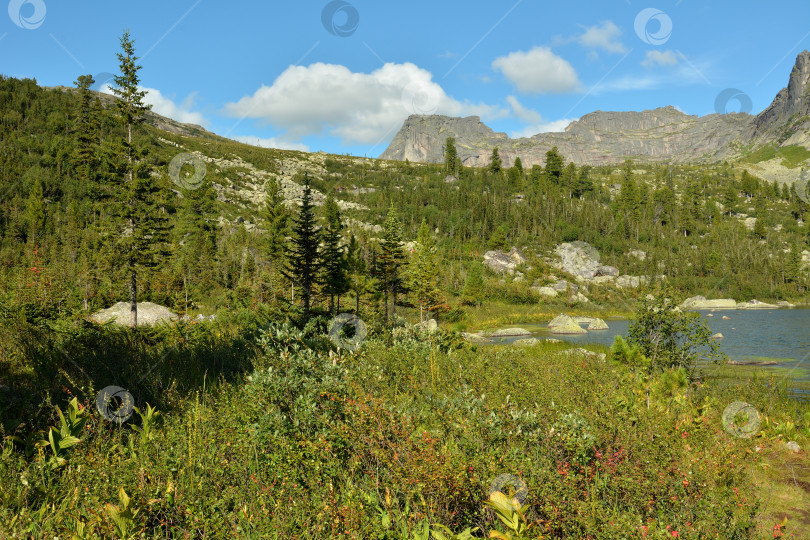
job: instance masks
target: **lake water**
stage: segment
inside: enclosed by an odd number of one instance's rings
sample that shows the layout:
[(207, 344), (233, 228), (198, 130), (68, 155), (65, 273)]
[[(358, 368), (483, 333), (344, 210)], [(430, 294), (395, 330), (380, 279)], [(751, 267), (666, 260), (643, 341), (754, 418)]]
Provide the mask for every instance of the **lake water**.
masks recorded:
[[(775, 360), (780, 364), (766, 369), (778, 377), (791, 376), (797, 379), (810, 381), (810, 309), (776, 309), (772, 310), (704, 310), (698, 311), (708, 323), (712, 333), (723, 333), (724, 339), (719, 340), (720, 350), (734, 361)], [(552, 335), (544, 325), (515, 325), (532, 332), (532, 337), (545, 338), (551, 337), (578, 344), (599, 344), (610, 346), (616, 335), (626, 336), (630, 320), (608, 320), (606, 322), (610, 328), (602, 331), (593, 331), (580, 335)], [(521, 338), (502, 338), (499, 343), (507, 343)]]

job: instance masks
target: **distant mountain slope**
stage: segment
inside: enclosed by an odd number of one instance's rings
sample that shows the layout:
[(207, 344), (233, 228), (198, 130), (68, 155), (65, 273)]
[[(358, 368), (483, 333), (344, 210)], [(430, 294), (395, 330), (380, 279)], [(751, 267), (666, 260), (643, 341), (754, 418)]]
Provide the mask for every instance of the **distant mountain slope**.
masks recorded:
[(778, 93), (772, 104), (756, 117), (743, 113), (709, 115), (701, 117), (684, 114), (671, 106), (638, 112), (593, 112), (572, 123), (562, 133), (541, 133), (528, 138), (511, 139), (504, 133), (495, 132), (476, 117), (458, 118), (436, 115), (427, 116), (411, 115), (380, 157), (384, 159), (435, 162), (443, 160), (444, 142), (449, 135), (454, 137), (461, 158), (465, 165), (480, 166), (487, 164), (493, 147), (497, 146), (506, 166), (510, 166), (518, 155), (525, 166), (544, 163), (546, 151), (556, 145), (564, 156), (578, 164), (594, 164), (617, 163), (629, 158), (640, 161), (666, 161), (682, 163), (701, 161), (710, 162), (743, 157), (753, 149), (769, 145), (781, 146), (794, 145), (810, 148), (810, 52), (804, 51), (797, 58), (787, 87)]

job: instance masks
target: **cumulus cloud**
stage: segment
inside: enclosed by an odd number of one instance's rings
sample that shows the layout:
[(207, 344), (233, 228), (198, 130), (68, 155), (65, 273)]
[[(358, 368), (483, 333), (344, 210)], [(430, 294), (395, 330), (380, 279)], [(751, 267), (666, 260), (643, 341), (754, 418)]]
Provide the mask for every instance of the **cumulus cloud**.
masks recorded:
[(613, 22), (608, 20), (591, 27), (582, 27), (586, 31), (575, 38), (578, 43), (587, 48), (598, 48), (610, 53), (624, 53), (628, 50), (618, 39), (622, 32)]
[(291, 141), (287, 141), (281, 138), (274, 137), (266, 138), (262, 138), (254, 136), (235, 136), (231, 139), (258, 147), (267, 148), (293, 150), (297, 150), (307, 152), (311, 149), (305, 144)]
[(555, 132), (562, 132), (569, 124), (578, 119), (562, 119), (550, 122), (544, 122), (541, 115), (536, 111), (523, 106), (515, 96), (508, 96), (507, 101), (512, 109), (513, 115), (519, 120), (529, 125), (520, 130), (511, 132), (511, 137), (515, 138), (530, 137), (538, 133)]
[[(160, 115), (182, 123), (187, 123), (200, 125), (206, 127), (209, 123), (201, 113), (192, 111), (196, 97), (196, 92), (191, 93), (182, 103), (177, 104), (172, 100), (166, 97), (157, 89), (139, 86), (139, 90), (147, 92), (143, 101), (147, 104), (152, 105), (152, 111)], [(99, 91), (110, 95), (114, 95), (109, 83), (102, 85)]]
[(513, 52), (505, 56), (497, 58), (492, 62), (492, 68), (503, 73), (506, 78), (517, 87), (520, 92), (530, 94), (553, 93), (564, 93), (579, 90), (581, 84), (574, 69), (567, 61), (553, 53), (549, 48), (537, 46), (526, 52), (521, 51)]
[(661, 51), (655, 50), (651, 50), (646, 53), (645, 60), (641, 62), (642, 66), (649, 68), (651, 68), (657, 65), (664, 66), (672, 66), (678, 64), (679, 59), (675, 52), (671, 50)]
[(370, 73), (356, 73), (341, 65), (316, 63), (309, 66), (290, 66), (269, 86), (264, 85), (253, 93), (225, 106), (225, 113), (234, 117), (259, 119), (285, 131), (282, 140), (294, 140), (306, 135), (317, 135), (325, 132), (340, 137), (343, 143), (377, 144), (400, 127), (405, 118), (412, 114), (443, 114), (455, 116), (477, 115), (489, 120), (507, 115), (508, 110), (480, 103), (460, 102), (447, 95), (440, 85), (433, 81), (431, 73), (411, 63), (398, 64), (389, 63)]
[(208, 123), (201, 113), (191, 111), (197, 92), (190, 94), (181, 104), (176, 104), (170, 99), (162, 95), (159, 90), (150, 88), (140, 88), (148, 92), (144, 98), (144, 102), (152, 105), (152, 111), (156, 113), (182, 123), (198, 124), (205, 127)]

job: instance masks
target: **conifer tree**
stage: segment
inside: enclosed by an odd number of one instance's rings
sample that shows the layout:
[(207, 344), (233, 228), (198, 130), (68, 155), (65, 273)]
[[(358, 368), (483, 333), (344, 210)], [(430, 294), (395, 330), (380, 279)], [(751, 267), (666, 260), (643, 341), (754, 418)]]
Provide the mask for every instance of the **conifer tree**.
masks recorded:
[(282, 288), (284, 261), (289, 231), (290, 212), (285, 203), (282, 189), (277, 179), (271, 179), (267, 184), (264, 206), (261, 215), (265, 231), (262, 239), (263, 273), (266, 282), (270, 284), (274, 298)]
[(43, 188), (40, 181), (36, 180), (27, 200), (25, 208), (25, 221), (27, 233), (27, 238), (35, 244), (40, 243), (44, 235), (45, 219), (46, 219)]
[(489, 170), (491, 173), (496, 174), (500, 173), (502, 166), (502, 160), (499, 155), (498, 148), (494, 147), (490, 159)]
[(485, 284), (483, 276), (482, 267), (477, 261), (473, 261), (469, 266), (462, 293), (462, 300), (465, 304), (475, 306), (481, 304), (484, 294), (485, 288)]
[(322, 263), (320, 246), (321, 236), (321, 229), (317, 225), (309, 178), (305, 175), (304, 182), (304, 190), (299, 211), (293, 221), (291, 242), (289, 243), (283, 275), (292, 282), (300, 286), (303, 305), (305, 314), (310, 314), (311, 301)]
[(391, 315), (393, 319), (396, 314), (397, 293), (404, 291), (405, 287), (403, 271), (405, 263), (405, 255), (403, 250), (402, 231), (402, 225), (392, 203), (384, 222), (377, 267), (379, 284), (384, 296), (385, 322), (388, 323), (388, 299), (390, 294), (392, 299), (391, 306)]
[(544, 172), (544, 177), (546, 181), (559, 186), (564, 165), (564, 158), (559, 152), (556, 146), (546, 152), (546, 158)]
[(347, 264), (347, 272), (350, 284), (350, 290), (355, 294), (355, 313), (360, 317), (360, 303), (362, 295), (368, 291), (368, 277), (366, 273), (366, 262), (363, 256), (361, 245), (354, 234), (352, 234), (348, 243), (346, 256)]
[(444, 303), (444, 298), (438, 286), (438, 266), (435, 254), (435, 245), (426, 222), (424, 218), (418, 231), (417, 243), (409, 265), (409, 287), (420, 310), (420, 323), (430, 317), (430, 311), (439, 305)]
[(205, 179), (197, 189), (180, 188), (182, 198), (177, 213), (177, 218), (173, 229), (175, 250), (182, 277), (187, 311), (189, 302), (189, 284), (195, 284), (205, 291), (214, 285), (213, 263), (217, 255), (217, 227), (213, 216), (217, 194), (210, 179)]
[(101, 197), (94, 179), (99, 141), (98, 134), (100, 118), (98, 118), (98, 112), (94, 105), (94, 99), (89, 88), (96, 82), (91, 75), (80, 75), (75, 83), (78, 90), (78, 109), (75, 130), (76, 147), (73, 157), (74, 166), (78, 177), (82, 182), (86, 191), (92, 200), (97, 200)]
[(113, 213), (117, 223), (115, 229), (118, 236), (109, 239), (117, 253), (115, 264), (121, 264), (128, 278), (131, 317), (130, 326), (137, 327), (137, 312), (138, 274), (147, 269), (155, 268), (159, 263), (160, 256), (166, 256), (165, 243), (168, 237), (167, 220), (163, 211), (167, 198), (167, 187), (160, 185), (142, 159), (146, 150), (136, 147), (133, 136), (133, 127), (141, 122), (146, 111), (152, 107), (143, 103), (146, 92), (140, 89), (138, 72), (141, 68), (137, 63), (133, 41), (126, 30), (120, 40), (121, 52), (117, 53), (121, 74), (115, 77), (113, 92), (118, 98), (116, 102), (119, 122), (125, 128), (125, 135), (120, 144), (124, 155), (124, 178), (118, 181), (115, 190)]
[(339, 207), (330, 193), (326, 199), (323, 209), (325, 221), (323, 232), (322, 268), (323, 291), (329, 296), (330, 306), (330, 311), (334, 316), (337, 297), (337, 306), (339, 310), (340, 296), (349, 290), (349, 284), (347, 276), (347, 263), (341, 235), (343, 227)]
[(449, 136), (446, 138), (444, 155), (445, 157), (445, 173), (450, 175), (457, 176), (458, 174), (458, 162), (459, 160), (454, 138)]

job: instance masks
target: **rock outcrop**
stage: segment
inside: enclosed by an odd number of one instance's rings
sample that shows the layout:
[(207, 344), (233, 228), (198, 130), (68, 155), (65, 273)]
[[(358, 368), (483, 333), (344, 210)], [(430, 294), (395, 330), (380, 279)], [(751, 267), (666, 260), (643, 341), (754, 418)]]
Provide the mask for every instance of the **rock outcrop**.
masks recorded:
[(715, 299), (707, 300), (703, 295), (698, 295), (687, 299), (679, 306), (683, 309), (692, 309), (696, 310), (703, 309), (737, 309), (737, 302), (732, 299)]
[(575, 319), (570, 316), (564, 314), (560, 314), (551, 321), (548, 326), (553, 334), (584, 334), (588, 332), (579, 325)]
[(526, 258), (520, 251), (513, 247), (508, 253), (498, 250), (489, 251), (484, 254), (484, 264), (494, 271), (498, 273), (514, 274), (517, 267), (526, 262)]
[(761, 302), (755, 299), (753, 299), (746, 302), (742, 302), (737, 304), (737, 309), (774, 309), (779, 307), (779, 306), (772, 304)]
[(701, 117), (686, 114), (671, 106), (636, 112), (615, 112), (597, 111), (586, 115), (567, 126), (564, 132), (540, 133), (530, 137), (513, 139), (488, 127), (476, 116), (457, 118), (437, 115), (408, 117), (388, 147), (380, 157), (384, 159), (426, 162), (443, 162), (446, 137), (453, 136), (460, 159), (466, 166), (487, 166), (493, 147), (498, 147), (504, 166), (510, 167), (519, 156), (524, 166), (544, 165), (546, 151), (556, 146), (565, 157), (575, 163), (596, 165), (623, 162), (626, 158), (647, 162), (671, 162), (682, 163), (700, 161), (712, 162), (739, 157), (745, 148), (757, 148), (766, 144), (810, 146), (810, 52), (804, 51), (798, 55), (786, 88), (779, 92), (770, 106), (755, 117), (746, 113), (712, 114)]
[[(152, 325), (162, 322), (168, 322), (178, 319), (178, 315), (163, 306), (149, 302), (139, 302), (137, 305), (137, 317), (138, 325)], [(95, 322), (102, 323), (112, 321), (116, 324), (124, 326), (129, 326), (130, 322), (130, 308), (131, 306), (129, 302), (118, 302), (109, 308), (95, 312), (89, 318)]]

